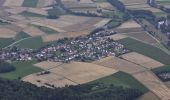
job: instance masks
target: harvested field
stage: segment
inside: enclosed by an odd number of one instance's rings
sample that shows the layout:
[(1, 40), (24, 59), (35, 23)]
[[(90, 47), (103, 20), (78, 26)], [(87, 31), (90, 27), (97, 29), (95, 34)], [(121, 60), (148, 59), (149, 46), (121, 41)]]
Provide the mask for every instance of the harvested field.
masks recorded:
[(116, 28), (115, 29), (116, 32), (121, 33), (135, 32), (143, 31), (143, 29), (139, 24), (134, 21), (130, 21), (123, 23), (123, 24)]
[(42, 36), (43, 41), (46, 42), (55, 41), (59, 39), (65, 38), (65, 37), (69, 38), (72, 37), (76, 37), (80, 36), (87, 35), (92, 31), (89, 30), (85, 30), (87, 31), (74, 32), (70, 32), (64, 33), (54, 34), (46, 35)]
[(14, 25), (10, 24), (12, 25), (6, 25), (5, 28), (12, 30), (16, 32), (18, 32), (22, 31), (23, 28), (22, 28), (18, 26)]
[(130, 52), (132, 53), (125, 54), (121, 56), (122, 58), (126, 60), (140, 65), (150, 69), (157, 68), (165, 65), (157, 61), (145, 56), (135, 52)]
[(64, 77), (57, 75), (53, 73), (49, 73), (51, 74), (42, 75), (32, 74), (27, 76), (23, 78), (23, 81), (29, 82), (36, 85), (40, 87), (43, 86), (50, 87), (46, 84), (54, 85), (56, 87), (64, 87), (66, 85), (77, 85), (77, 84), (69, 80)]
[(150, 92), (146, 93), (144, 95), (137, 99), (138, 100), (161, 100), (161, 99), (157, 97), (154, 93)]
[(112, 35), (111, 38), (114, 40), (118, 40), (122, 39), (127, 38), (127, 36), (120, 34), (114, 34), (116, 35)]
[(96, 28), (99, 28), (103, 26), (109, 22), (111, 20), (109, 19), (104, 19), (100, 21), (94, 25)]
[(11, 38), (15, 37), (16, 33), (16, 32), (6, 28), (0, 28), (0, 38)]
[(115, 9), (110, 3), (106, 2), (100, 2), (95, 4), (98, 4), (96, 5), (104, 9), (114, 10)]
[(9, 9), (5, 9), (5, 11), (6, 11), (13, 14), (18, 14), (26, 10), (28, 8), (20, 7), (10, 7)]
[[(100, 78), (113, 74), (117, 72), (118, 71), (111, 68), (108, 68), (94, 64), (89, 63), (75, 62), (67, 63), (59, 65), (59, 63), (55, 64), (54, 62), (41, 62), (43, 63), (36, 64), (37, 67), (37, 64), (40, 68), (49, 69), (47, 70), (51, 72), (50, 74), (41, 75), (37, 76), (36, 74), (29, 75), (22, 79), (25, 81), (26, 81), (30, 82), (39, 86), (44, 86), (44, 83), (47, 83), (58, 87), (62, 87), (68, 84), (71, 85), (81, 84), (89, 82), (97, 79)], [(37, 82), (39, 80), (42, 82)], [(47, 68), (46, 66), (47, 64)], [(53, 69), (52, 67), (53, 65)]]
[(132, 74), (140, 72), (145, 71), (145, 68), (142, 67), (133, 63), (127, 61), (116, 57), (112, 58), (114, 57), (109, 57), (93, 62), (94, 63), (98, 65), (104, 66), (110, 68), (111, 68), (122, 71), (127, 73)]
[(43, 42), (48, 42), (53, 41), (64, 38), (65, 36), (62, 34), (50, 34), (52, 35), (48, 35), (42, 36)]
[(3, 6), (7, 6), (10, 7), (15, 6), (13, 7), (17, 6), (21, 6), (24, 1), (25, 0), (6, 0)]
[[(94, 29), (95, 29), (95, 24), (103, 20), (102, 18), (98, 18), (86, 17), (77, 16), (69, 15), (65, 15), (63, 16), (62, 16), (58, 19), (57, 20), (45, 19), (34, 22), (32, 24), (43, 26), (45, 26), (55, 30), (59, 32), (76, 32), (90, 30), (90, 31)], [(71, 19), (73, 20), (70, 20)], [(77, 28), (78, 27), (80, 28)]]
[[(80, 0), (79, 4), (80, 3), (95, 3), (91, 0)], [(78, 4), (78, 1), (76, 0), (62, 0), (62, 2), (75, 2), (73, 3), (77, 2)]]
[(119, 0), (126, 5), (137, 5), (146, 4), (147, 2), (147, 0)]
[(146, 43), (150, 44), (154, 44), (158, 43), (158, 41), (144, 31), (140, 31), (142, 32), (134, 32), (124, 33), (124, 35), (131, 37)]
[(63, 65), (53, 69), (50, 69), (51, 72), (61, 75), (68, 78), (73, 81), (80, 84), (86, 83), (97, 79), (103, 77), (110, 75), (117, 72), (117, 70), (110, 68), (108, 68), (94, 64), (88, 63), (76, 62), (72, 62), (68, 64), (63, 64)]
[(147, 72), (143, 72), (132, 75), (139, 81), (143, 84), (154, 93), (160, 98), (163, 100), (169, 100), (170, 96), (170, 89), (169, 91), (168, 87), (165, 86), (152, 72), (146, 71)]
[(28, 33), (28, 35), (32, 36), (32, 37), (45, 35), (46, 34), (37, 28), (33, 27), (29, 27), (23, 30), (25, 33)]
[(46, 15), (44, 16), (48, 15), (47, 11), (43, 9), (37, 8), (29, 8), (25, 11), (29, 12), (42, 15)]
[(52, 62), (48, 61), (44, 61), (36, 64), (33, 65), (35, 66), (45, 70), (51, 69), (56, 67), (60, 65), (62, 65), (62, 63), (60, 62)]
[(116, 27), (120, 29), (123, 28), (135, 28), (140, 27), (138, 28), (142, 27), (137, 23), (136, 22), (131, 20), (131, 21), (126, 22), (124, 23), (118, 27)]

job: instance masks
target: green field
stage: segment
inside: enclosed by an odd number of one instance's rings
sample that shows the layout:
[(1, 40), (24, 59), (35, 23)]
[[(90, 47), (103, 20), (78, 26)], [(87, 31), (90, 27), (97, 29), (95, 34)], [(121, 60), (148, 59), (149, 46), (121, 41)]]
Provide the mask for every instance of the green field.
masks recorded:
[(124, 38), (126, 39), (122, 39), (118, 41), (121, 43), (127, 48), (131, 50), (139, 53), (154, 59), (161, 62), (162, 63), (166, 65), (170, 65), (170, 56), (166, 53), (160, 49), (156, 47), (152, 46), (148, 44), (143, 43), (139, 41), (129, 38)]
[(0, 74), (0, 77), (8, 79), (16, 79), (21, 78), (30, 74), (42, 71), (43, 70), (37, 67), (35, 67), (32, 65), (36, 63), (36, 61), (28, 61), (26, 62), (13, 62), (12, 65), (14, 65), (16, 68), (16, 70), (11, 72), (7, 73)]
[(32, 26), (36, 27), (47, 34), (57, 34), (60, 33), (50, 28), (44, 26), (32, 25)]
[(21, 39), (30, 37), (28, 34), (22, 31), (18, 33), (15, 37), (15, 41), (17, 41)]
[(145, 93), (148, 92), (148, 89), (143, 85), (135, 79), (130, 75), (123, 72), (118, 72), (110, 76), (99, 79), (89, 83), (102, 83), (106, 85), (108, 85), (112, 84), (116, 86), (122, 86), (126, 88), (135, 88), (140, 90)]
[(151, 70), (155, 73), (157, 73), (166, 71), (170, 71), (170, 66), (166, 66), (168, 65), (164, 66)]
[(14, 39), (10, 38), (0, 38), (0, 48), (3, 48), (9, 45), (14, 42)]
[(45, 17), (47, 16), (35, 13), (25, 11), (19, 14), (26, 17)]
[(39, 0), (24, 0), (23, 4), (21, 5), (24, 7), (36, 7)]
[(22, 41), (16, 44), (15, 45), (20, 48), (26, 48), (37, 49), (43, 46), (44, 45), (43, 41), (41, 37), (32, 37), (34, 38), (29, 38)]

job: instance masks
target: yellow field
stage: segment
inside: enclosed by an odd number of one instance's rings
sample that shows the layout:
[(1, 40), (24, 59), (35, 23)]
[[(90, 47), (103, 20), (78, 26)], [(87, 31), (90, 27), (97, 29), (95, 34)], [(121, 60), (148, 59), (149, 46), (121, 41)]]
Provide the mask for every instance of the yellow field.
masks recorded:
[(115, 57), (108, 57), (94, 62), (92, 62), (98, 65), (104, 66), (110, 68), (111, 68), (122, 71), (127, 73), (132, 74), (144, 71), (146, 69), (141, 67), (140, 66), (135, 64), (119, 58)]
[(15, 37), (16, 33), (16, 32), (6, 28), (0, 28), (0, 38), (11, 38)]
[(127, 60), (128, 61), (132, 62), (136, 64), (138, 64), (145, 67), (149, 69), (156, 68), (163, 66), (165, 65), (157, 61), (145, 56), (135, 52), (130, 52), (132, 53), (125, 54), (121, 56), (122, 58)]
[(62, 87), (66, 85), (73, 85), (86, 83), (103, 77), (108, 76), (117, 72), (118, 71), (112, 68), (109, 68), (105, 67), (90, 63), (77, 62), (65, 63), (63, 64), (51, 62), (43, 62), (41, 63), (35, 64), (35, 66), (39, 67), (46, 70), (50, 71), (52, 73), (43, 75), (32, 74), (22, 79), (25, 81), (27, 81), (37, 85), (38, 86), (46, 86), (45, 83), (47, 83), (53, 85), (57, 87)]

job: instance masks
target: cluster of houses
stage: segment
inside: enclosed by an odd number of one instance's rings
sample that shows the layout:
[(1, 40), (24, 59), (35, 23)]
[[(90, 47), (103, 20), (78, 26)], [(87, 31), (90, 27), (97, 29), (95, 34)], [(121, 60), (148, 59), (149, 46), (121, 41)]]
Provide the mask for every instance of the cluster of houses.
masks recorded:
[(116, 56), (129, 52), (129, 50), (125, 49), (123, 45), (115, 41), (108, 36), (112, 35), (116, 33), (112, 30), (102, 30), (91, 34), (87, 36), (80, 36), (80, 37), (64, 39), (56, 42), (56, 43), (42, 48), (37, 50), (27, 49), (19, 49), (15, 47), (11, 47), (10, 49), (0, 51), (0, 60), (21, 61), (25, 61), (29, 60), (36, 59), (40, 61), (44, 61), (48, 60), (49, 61), (64, 62), (68, 62), (73, 60), (84, 61), (92, 61), (103, 58), (109, 56)]
[(158, 74), (158, 76), (161, 80), (165, 81), (169, 81), (170, 79), (170, 72), (165, 72)]

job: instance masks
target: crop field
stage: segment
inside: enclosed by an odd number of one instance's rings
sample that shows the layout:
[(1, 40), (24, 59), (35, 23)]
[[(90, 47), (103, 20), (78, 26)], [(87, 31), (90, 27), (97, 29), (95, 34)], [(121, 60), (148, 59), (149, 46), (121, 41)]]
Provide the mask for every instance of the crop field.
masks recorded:
[(4, 4), (2, 5), (5, 6), (10, 6), (10, 7), (14, 6), (14, 7), (18, 6), (22, 6), (22, 2), (23, 4), (24, 0), (14, 0), (16, 1), (12, 0), (5, 0)]
[(54, 68), (58, 66), (62, 66), (63, 63), (59, 62), (52, 62), (48, 61), (44, 61), (39, 63), (37, 63), (33, 65), (42, 69), (46, 70)]
[(45, 15), (43, 15), (31, 12), (25, 11), (23, 12), (21, 12), (20, 15), (27, 17), (45, 17)]
[(115, 31), (119, 32), (117, 33), (122, 33), (135, 32), (143, 31), (142, 27), (137, 23), (135, 21), (129, 20), (131, 21), (128, 21), (122, 24), (118, 27), (115, 28)]
[(135, 88), (140, 90), (145, 93), (148, 92), (148, 89), (138, 81), (130, 75), (126, 73), (122, 72), (118, 72), (114, 74), (100, 79), (90, 82), (91, 83), (105, 83), (103, 84), (108, 85), (112, 84), (116, 86), (121, 86), (131, 88), (129, 87), (134, 88)]
[(170, 8), (170, 0), (156, 0), (158, 4), (163, 6), (167, 8)]
[(43, 46), (44, 44), (45, 46), (45, 44), (42, 39), (41, 37), (35, 37), (31, 38), (32, 37), (28, 38), (20, 42), (15, 44), (17, 47), (22, 48), (26, 48), (37, 49)]
[(31, 27), (29, 27), (24, 30), (22, 30), (26, 33), (28, 33), (28, 35), (32, 36), (32, 37), (45, 35), (47, 33), (45, 33), (39, 29), (35, 27), (29, 26)]
[(11, 38), (0, 38), (0, 48), (2, 48), (9, 45), (15, 41)]
[(159, 42), (155, 39), (149, 34), (144, 31), (139, 31), (141, 32), (132, 32), (122, 34), (125, 35), (129, 37), (134, 38), (141, 41), (149, 44), (153, 44), (154, 45), (158, 43)]
[(109, 37), (113, 38), (112, 39), (116, 41), (119, 40), (126, 38), (128, 37), (125, 35), (120, 34), (116, 34)]
[(0, 38), (11, 38), (15, 37), (16, 33), (15, 31), (5, 28), (0, 28)]
[(53, 0), (38, 0), (37, 7), (42, 8), (42, 7), (46, 7), (53, 4)]
[(0, 74), (1, 79), (2, 78), (11, 79), (18, 79), (26, 76), (30, 74), (42, 71), (43, 70), (39, 68), (32, 65), (36, 63), (36, 61), (29, 61), (27, 62), (15, 62), (11, 63), (16, 67), (16, 70), (11, 72), (7, 73)]
[(145, 67), (149, 69), (157, 68), (165, 65), (163, 65), (163, 64), (150, 58), (135, 52), (130, 52), (132, 53), (125, 54), (121, 56), (122, 58), (126, 60), (140, 65)]
[(147, 0), (119, 0), (127, 6), (128, 5), (137, 5), (146, 4)]
[(144, 95), (137, 99), (138, 100), (162, 100), (160, 98), (155, 95), (155, 94), (151, 92), (148, 92), (144, 94)]
[[(66, 64), (68, 63), (62, 64), (57, 64), (51, 63), (53, 64), (48, 64), (47, 62), (43, 62), (35, 65), (41, 66), (39, 67), (45, 69), (47, 68), (50, 73), (49, 74), (41, 75), (34, 74), (27, 76), (24, 78), (22, 79), (25, 81), (32, 82), (30, 83), (37, 84), (39, 87), (39, 84), (42, 85), (42, 83), (47, 83), (53, 85), (57, 87), (62, 87), (68, 84), (72, 84), (73, 85), (77, 84), (81, 84), (89, 82), (103, 77), (108, 76), (117, 72), (117, 70), (110, 68), (108, 68), (94, 64), (89, 63), (77, 62), (73, 62)], [(40, 80), (40, 82), (37, 82), (37, 80)], [(47, 65), (47, 67), (45, 66), (43, 65)]]
[(118, 40), (118, 41), (124, 45), (129, 49), (144, 55), (149, 57), (162, 63), (165, 64), (169, 65), (170, 64), (169, 59), (170, 61), (170, 56), (165, 53), (165, 52), (158, 48), (145, 43), (143, 43), (139, 41), (135, 40), (131, 38), (124, 38), (126, 39)]
[[(143, 84), (154, 93), (162, 99), (164, 100), (168, 100), (170, 97), (170, 90), (167, 88), (169, 87), (167, 87), (159, 80), (158, 79), (155, 75), (149, 72), (143, 72), (133, 75), (135, 78)], [(146, 77), (143, 77), (144, 76)]]
[(37, 4), (39, 0), (24, 0), (24, 2), (22, 4), (23, 7), (37, 7)]
[[(97, 18), (89, 17), (85, 17), (70, 15), (63, 15), (65, 16), (61, 16), (59, 19), (55, 20), (46, 19), (44, 20), (45, 19), (35, 22), (31, 23), (33, 24), (42, 26), (46, 26), (55, 30), (59, 32), (64, 32), (79, 31), (86, 30), (90, 28), (90, 29), (94, 29), (95, 28), (95, 24), (96, 24), (101, 21), (105, 20), (107, 19)], [(76, 27), (80, 26), (79, 27), (79, 28)], [(71, 19), (73, 20), (70, 20)], [(106, 22), (107, 24), (107, 21)]]
[(132, 74), (140, 72), (145, 71), (145, 68), (142, 67), (138, 65), (128, 61), (115, 57), (114, 58), (112, 57), (108, 57), (94, 62), (92, 62), (98, 65), (100, 65), (106, 67), (111, 68), (122, 71), (122, 72), (126, 72), (127, 73)]

